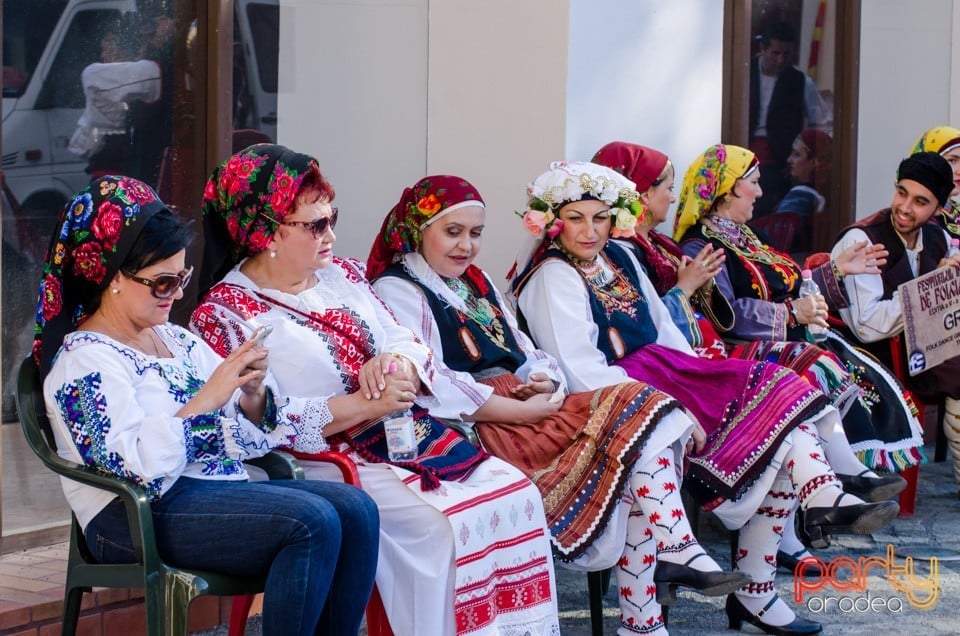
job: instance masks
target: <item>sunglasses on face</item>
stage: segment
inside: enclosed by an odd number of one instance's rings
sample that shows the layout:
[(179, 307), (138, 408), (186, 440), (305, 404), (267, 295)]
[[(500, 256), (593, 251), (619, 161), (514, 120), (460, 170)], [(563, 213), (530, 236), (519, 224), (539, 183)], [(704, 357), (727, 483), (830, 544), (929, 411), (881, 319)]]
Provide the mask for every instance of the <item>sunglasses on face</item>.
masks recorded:
[(177, 274), (162, 274), (152, 279), (139, 277), (122, 270), (123, 275), (133, 281), (150, 287), (152, 296), (159, 299), (168, 299), (174, 296), (180, 288), (185, 288), (189, 283), (191, 279), (193, 271), (193, 266)]
[(280, 225), (291, 226), (299, 226), (305, 228), (312, 234), (315, 239), (321, 238), (326, 232), (328, 228), (335, 228), (338, 218), (338, 208), (333, 206), (331, 216), (318, 218), (311, 221), (278, 221), (272, 219)]

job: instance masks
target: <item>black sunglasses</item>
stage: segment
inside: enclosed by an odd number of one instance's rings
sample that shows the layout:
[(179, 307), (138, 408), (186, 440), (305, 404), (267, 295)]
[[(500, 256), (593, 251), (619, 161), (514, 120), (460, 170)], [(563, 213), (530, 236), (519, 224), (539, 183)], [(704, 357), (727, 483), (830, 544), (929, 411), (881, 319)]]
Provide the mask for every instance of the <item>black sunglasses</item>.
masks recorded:
[(193, 271), (193, 266), (178, 274), (162, 274), (152, 279), (139, 277), (122, 270), (123, 275), (132, 280), (139, 283), (150, 287), (152, 296), (159, 299), (167, 299), (173, 297), (179, 289), (184, 288), (188, 285), (191, 279)]
[(266, 218), (281, 225), (290, 226), (300, 226), (310, 231), (315, 239), (322, 237), (326, 232), (328, 228), (335, 228), (338, 218), (338, 208), (333, 206), (331, 216), (318, 218), (311, 221), (280, 221), (268, 216)]

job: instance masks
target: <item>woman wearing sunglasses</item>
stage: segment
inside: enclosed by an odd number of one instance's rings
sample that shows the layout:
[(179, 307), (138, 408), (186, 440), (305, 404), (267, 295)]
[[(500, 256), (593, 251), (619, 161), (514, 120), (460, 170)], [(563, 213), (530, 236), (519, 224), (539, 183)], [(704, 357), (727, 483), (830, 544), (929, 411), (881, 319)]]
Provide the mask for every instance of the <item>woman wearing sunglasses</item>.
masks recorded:
[[(189, 332), (168, 322), (171, 305), (182, 297), (193, 270), (185, 266), (186, 230), (146, 184), (126, 177), (102, 177), (78, 194), (62, 212), (44, 267), (38, 306), (34, 356), (45, 375), (44, 396), (60, 456), (140, 484), (150, 498), (158, 549), (163, 560), (176, 567), (203, 569), (234, 576), (266, 575), (262, 633), (276, 635), (357, 634), (372, 587), (376, 561), (378, 514), (372, 500), (358, 488), (329, 482), (286, 480), (249, 483), (242, 459), (257, 456), (294, 436), (318, 415), (292, 411), (266, 375), (267, 350), (248, 343), (223, 360)], [(96, 560), (109, 563), (134, 562), (134, 551), (122, 501), (105, 491), (63, 478), (62, 487)]]
[[(291, 402), (321, 415), (318, 425), (304, 428), (291, 444), (299, 456), (332, 448), (348, 453), (357, 465), (362, 486), (378, 504), (381, 524), (377, 585), (393, 632), (399, 636), (427, 634), (557, 634), (558, 625), (549, 533), (539, 491), (518, 469), (484, 452), (431, 416), (424, 407), (437, 404), (432, 387), (435, 369), (431, 351), (395, 319), (369, 285), (359, 262), (334, 257), (335, 192), (320, 172), (316, 159), (280, 146), (262, 144), (249, 147), (224, 162), (209, 179), (204, 198), (205, 253), (224, 255), (212, 280), (223, 279), (211, 288), (191, 318), (191, 328), (225, 357), (240, 348), (258, 326), (270, 326), (271, 372)], [(412, 408), (419, 452), (412, 461), (392, 462), (387, 452), (382, 421), (386, 415)], [(341, 479), (329, 464), (301, 460), (310, 478)], [(206, 259), (201, 278), (207, 277)]]

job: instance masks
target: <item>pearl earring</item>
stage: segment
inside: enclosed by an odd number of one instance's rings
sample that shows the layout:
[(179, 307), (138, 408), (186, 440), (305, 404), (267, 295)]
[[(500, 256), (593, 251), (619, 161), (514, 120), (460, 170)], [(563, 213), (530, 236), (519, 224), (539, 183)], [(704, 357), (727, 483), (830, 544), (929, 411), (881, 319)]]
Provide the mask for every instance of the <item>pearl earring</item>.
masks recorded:
[(120, 291), (118, 288), (111, 288), (111, 290), (112, 294), (117, 295), (121, 292)]
[(270, 250), (269, 254), (270, 256), (270, 258), (275, 259), (277, 256), (277, 252), (274, 250)]

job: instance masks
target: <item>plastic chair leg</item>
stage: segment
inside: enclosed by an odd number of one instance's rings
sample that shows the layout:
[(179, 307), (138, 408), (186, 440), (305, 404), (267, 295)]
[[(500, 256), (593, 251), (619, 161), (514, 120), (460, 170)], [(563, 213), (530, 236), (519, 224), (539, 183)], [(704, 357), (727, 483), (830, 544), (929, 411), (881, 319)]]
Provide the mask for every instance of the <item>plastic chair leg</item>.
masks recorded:
[(228, 636), (243, 636), (250, 611), (255, 599), (255, 595), (242, 595), (232, 597), (231, 611), (228, 629)]
[(900, 472), (900, 476), (906, 480), (907, 484), (906, 488), (902, 491), (899, 497), (900, 510), (899, 517), (913, 517), (917, 498), (917, 489), (919, 473), (919, 467), (915, 465)]
[(62, 635), (74, 635), (77, 631), (79, 615), (82, 603), (83, 588), (74, 587), (69, 590), (65, 597), (64, 602), (62, 626)]
[(591, 623), (591, 632), (593, 636), (603, 636), (603, 613), (602, 600), (608, 588), (611, 575), (611, 568), (603, 570), (587, 572), (588, 594)]
[(391, 628), (377, 587), (374, 586), (366, 609), (367, 631), (368, 636), (394, 636)]

